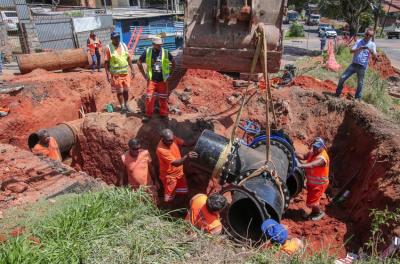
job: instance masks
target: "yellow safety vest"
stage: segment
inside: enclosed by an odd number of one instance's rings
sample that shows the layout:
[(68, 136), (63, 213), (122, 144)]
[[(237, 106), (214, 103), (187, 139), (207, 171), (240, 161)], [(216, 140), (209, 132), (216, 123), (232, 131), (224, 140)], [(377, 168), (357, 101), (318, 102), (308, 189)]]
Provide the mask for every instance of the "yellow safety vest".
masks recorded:
[[(170, 61), (168, 56), (168, 52), (166, 49), (162, 48), (161, 53), (162, 51), (161, 59), (161, 63), (163, 79), (164, 81), (168, 79), (170, 72)], [(146, 54), (147, 73), (149, 80), (152, 80), (153, 75), (153, 71), (152, 66), (153, 68), (152, 61), (152, 48), (147, 48), (146, 53)]]
[(128, 61), (129, 55), (128, 50), (125, 44), (124, 43), (120, 43), (121, 46), (122, 44), (122, 50), (121, 54), (118, 54), (117, 50), (112, 43), (109, 44), (110, 54), (110, 62), (109, 60), (111, 74), (127, 74), (128, 72), (128, 68), (129, 64)]

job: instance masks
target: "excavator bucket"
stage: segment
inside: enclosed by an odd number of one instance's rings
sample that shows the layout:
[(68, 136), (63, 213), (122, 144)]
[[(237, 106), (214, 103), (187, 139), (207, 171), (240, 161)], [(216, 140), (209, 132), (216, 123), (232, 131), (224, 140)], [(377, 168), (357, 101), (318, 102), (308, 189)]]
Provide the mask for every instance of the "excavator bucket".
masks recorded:
[[(279, 71), (282, 54), (282, 32), (281, 25), (286, 6), (286, 0), (187, 0), (185, 8), (185, 39), (183, 53), (183, 67), (214, 70), (226, 72), (235, 72), (246, 73), (250, 72), (253, 57), (255, 52), (256, 42), (255, 31), (260, 25), (266, 33), (267, 47), (268, 71), (272, 73)], [(259, 62), (256, 69), (257, 74), (263, 71)]]

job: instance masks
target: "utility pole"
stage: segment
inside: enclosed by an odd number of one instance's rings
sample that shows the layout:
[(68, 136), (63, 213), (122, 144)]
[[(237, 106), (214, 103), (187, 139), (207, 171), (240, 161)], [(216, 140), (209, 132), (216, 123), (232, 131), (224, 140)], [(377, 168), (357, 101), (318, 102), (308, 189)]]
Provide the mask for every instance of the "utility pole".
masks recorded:
[(390, 11), (391, 7), (393, 3), (393, 0), (391, 0), (390, 5), (389, 4), (388, 9), (386, 13), (385, 14), (383, 24), (381, 29), (380, 36), (382, 36), (384, 29), (386, 23), (387, 15)]
[(377, 10), (373, 10), (374, 12), (375, 19), (374, 32), (373, 40), (375, 40), (375, 37), (376, 33), (379, 20), (380, 12), (382, 4), (382, 0), (379, 0), (379, 4), (377, 8)]

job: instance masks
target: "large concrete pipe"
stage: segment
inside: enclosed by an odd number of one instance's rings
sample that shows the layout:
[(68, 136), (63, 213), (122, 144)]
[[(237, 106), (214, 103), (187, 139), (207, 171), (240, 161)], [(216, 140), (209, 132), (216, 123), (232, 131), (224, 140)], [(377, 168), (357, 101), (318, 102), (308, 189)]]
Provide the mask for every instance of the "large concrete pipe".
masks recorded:
[(85, 67), (89, 65), (89, 61), (87, 53), (83, 48), (79, 49), (73, 49), (61, 50), (49, 52), (27, 54), (17, 55), (17, 62), (21, 73), (23, 74), (28, 73), (34, 70), (39, 68), (44, 69), (50, 71), (57, 70), (70, 69), (78, 67)]
[[(45, 129), (49, 132), (50, 136), (54, 138), (58, 144), (61, 153), (68, 153), (71, 149), (76, 143), (76, 136), (83, 122), (83, 119), (79, 119), (73, 121), (59, 124), (56, 126)], [(39, 138), (37, 132), (32, 133), (28, 138), (28, 145), (31, 150), (39, 141)]]
[[(289, 204), (291, 196), (287, 185), (290, 167), (296, 165), (291, 165), (290, 156), (283, 144), (272, 144), (271, 151), (272, 160), (271, 165), (274, 169), (279, 180), (274, 177), (270, 171), (263, 172), (250, 178), (250, 175), (265, 164), (265, 153), (256, 150), (250, 147), (237, 143), (233, 146), (231, 152), (227, 154), (227, 159), (223, 160), (225, 153), (228, 149), (228, 140), (225, 138), (210, 131), (204, 130), (196, 145), (195, 150), (199, 155), (198, 159), (192, 161), (192, 165), (204, 173), (215, 176), (218, 170), (220, 182), (223, 187), (222, 192), (228, 200), (229, 205), (222, 214), (224, 229), (228, 234), (237, 239), (258, 241), (262, 239), (261, 224), (265, 219), (272, 218), (280, 222), (282, 215), (287, 208)], [(294, 186), (296, 190), (302, 188), (302, 186)], [(219, 172), (218, 167), (222, 168)]]

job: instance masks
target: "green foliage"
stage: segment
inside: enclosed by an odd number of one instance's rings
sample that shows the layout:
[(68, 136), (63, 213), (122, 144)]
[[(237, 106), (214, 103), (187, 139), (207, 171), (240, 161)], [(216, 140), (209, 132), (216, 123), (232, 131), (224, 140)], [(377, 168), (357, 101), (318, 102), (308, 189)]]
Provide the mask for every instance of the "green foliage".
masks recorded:
[[(244, 245), (237, 248), (228, 240), (221, 237), (211, 237), (194, 229), (183, 220), (173, 218), (156, 208), (149, 196), (143, 189), (133, 193), (130, 189), (110, 189), (78, 195), (57, 196), (55, 204), (44, 201), (28, 207), (7, 212), (4, 218), (0, 220), (0, 224), (3, 230), (22, 225), (26, 226), (26, 232), (21, 236), (14, 238), (10, 238), (4, 243), (0, 244), (0, 264), (19, 264), (54, 263), (61, 264), (88, 263), (92, 264), (101, 263), (111, 264), (118, 263), (238, 263), (263, 263), (286, 264), (304, 263), (309, 264), (332, 264), (335, 257), (328, 254), (328, 249), (308, 255), (306, 248), (292, 256), (282, 254), (277, 246), (267, 249), (251, 248)], [(36, 244), (30, 237), (39, 238), (40, 243)], [(357, 263), (375, 263), (369, 260)]]
[(390, 227), (391, 225), (395, 226), (400, 225), (400, 208), (397, 208), (393, 211), (386, 209), (385, 210), (371, 209), (370, 215), (368, 215), (372, 218), (371, 227), (371, 235), (370, 239), (366, 245), (371, 249), (373, 256), (378, 256), (378, 247), (385, 242), (383, 236), (383, 229)]
[(296, 8), (297, 7), (293, 4), (289, 5), (288, 6), (288, 10), (295, 10)]
[[(126, 189), (114, 189), (92, 193), (88, 193), (75, 197), (65, 199), (69, 200), (55, 210), (50, 210), (30, 228), (30, 232), (18, 238), (10, 238), (7, 243), (0, 245), (0, 263), (134, 263), (151, 263), (155, 262), (164, 263), (170, 261), (182, 261), (186, 246), (175, 243), (180, 240), (188, 227), (180, 221), (171, 221), (156, 208), (147, 194), (143, 191), (136, 192)], [(29, 240), (29, 236), (37, 237), (41, 242), (39, 247)]]
[(363, 12), (360, 16), (360, 32), (364, 32), (366, 28), (373, 26), (374, 22), (374, 15), (370, 12)]
[(303, 37), (305, 36), (304, 32), (304, 28), (303, 25), (296, 22), (292, 24), (291, 25), (286, 35), (288, 37)]

